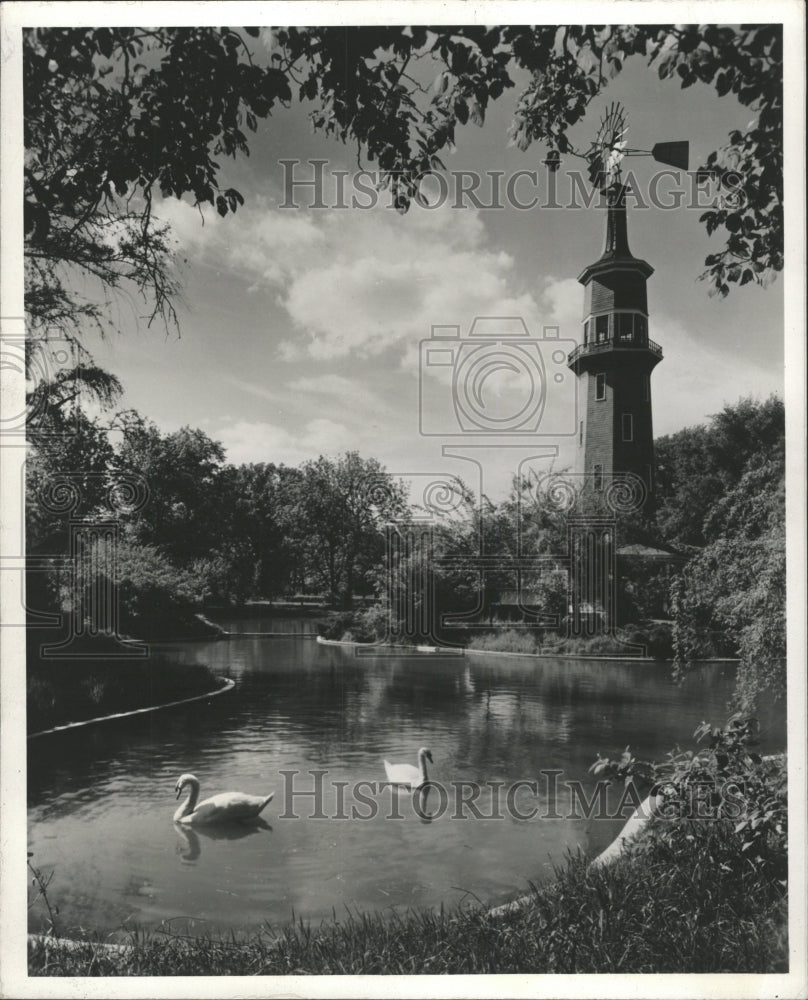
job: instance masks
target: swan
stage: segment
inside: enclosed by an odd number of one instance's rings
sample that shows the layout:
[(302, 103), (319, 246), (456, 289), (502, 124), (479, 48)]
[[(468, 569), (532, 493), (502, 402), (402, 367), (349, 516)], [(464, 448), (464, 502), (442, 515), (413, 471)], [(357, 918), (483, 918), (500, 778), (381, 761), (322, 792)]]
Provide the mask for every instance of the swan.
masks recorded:
[(393, 784), (409, 786), (418, 789), (428, 781), (428, 776), (426, 766), (426, 760), (434, 763), (430, 750), (422, 746), (418, 753), (418, 767), (408, 764), (392, 764), (385, 759), (384, 764), (388, 781)]
[(192, 774), (187, 773), (180, 776), (176, 784), (176, 797), (179, 798), (185, 786), (190, 786), (190, 793), (187, 799), (176, 811), (173, 818), (175, 823), (194, 825), (202, 825), (250, 820), (256, 818), (272, 799), (275, 793), (271, 793), (266, 797), (256, 796), (238, 792), (225, 792), (211, 797), (197, 804), (200, 786), (199, 780)]

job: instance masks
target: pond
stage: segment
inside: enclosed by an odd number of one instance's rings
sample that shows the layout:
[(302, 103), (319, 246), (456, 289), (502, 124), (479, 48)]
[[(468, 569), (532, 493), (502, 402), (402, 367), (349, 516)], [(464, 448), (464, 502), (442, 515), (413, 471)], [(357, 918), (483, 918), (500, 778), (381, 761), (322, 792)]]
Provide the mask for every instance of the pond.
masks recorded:
[[(575, 817), (569, 782), (579, 781), (590, 796), (595, 784), (588, 770), (597, 752), (615, 753), (629, 744), (638, 756), (660, 757), (677, 743), (690, 746), (693, 730), (702, 719), (723, 721), (735, 671), (731, 665), (709, 664), (675, 687), (665, 665), (572, 660), (382, 655), (358, 656), (349, 648), (319, 645), (311, 635), (250, 636), (212, 643), (173, 644), (162, 649), (185, 662), (202, 661), (237, 681), (234, 690), (208, 701), (37, 739), (28, 745), (29, 847), (40, 870), (55, 872), (48, 892), (65, 929), (106, 932), (167, 922), (175, 930), (197, 932), (283, 923), (294, 915), (314, 922), (349, 911), (451, 905), (473, 896), (496, 905), (548, 878), (567, 851), (599, 852), (622, 827), (622, 818)], [(175, 779), (189, 770), (201, 780), (201, 797), (229, 790), (275, 795), (261, 827), (183, 830), (173, 825)], [(415, 763), (421, 745), (431, 749), (430, 779), (437, 783), (425, 801), (379, 785), (385, 778), (384, 761)], [(220, 622), (233, 632), (311, 632), (311, 622), (255, 618)], [(763, 712), (763, 753), (784, 747), (784, 705)], [(322, 780), (321, 819), (309, 794)], [(42, 928), (40, 905), (30, 909), (31, 931)]]

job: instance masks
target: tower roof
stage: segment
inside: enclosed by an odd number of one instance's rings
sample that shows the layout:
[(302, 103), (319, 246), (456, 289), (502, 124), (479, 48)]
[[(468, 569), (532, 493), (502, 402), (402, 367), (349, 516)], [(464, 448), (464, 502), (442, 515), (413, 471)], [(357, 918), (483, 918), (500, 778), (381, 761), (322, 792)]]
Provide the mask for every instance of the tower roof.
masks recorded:
[(627, 269), (638, 271), (647, 279), (653, 272), (653, 267), (644, 260), (634, 257), (631, 252), (628, 244), (627, 229), (626, 196), (629, 190), (628, 186), (617, 183), (606, 191), (607, 206), (606, 230), (603, 251), (599, 259), (585, 268), (578, 277), (579, 282), (586, 284), (603, 271)]

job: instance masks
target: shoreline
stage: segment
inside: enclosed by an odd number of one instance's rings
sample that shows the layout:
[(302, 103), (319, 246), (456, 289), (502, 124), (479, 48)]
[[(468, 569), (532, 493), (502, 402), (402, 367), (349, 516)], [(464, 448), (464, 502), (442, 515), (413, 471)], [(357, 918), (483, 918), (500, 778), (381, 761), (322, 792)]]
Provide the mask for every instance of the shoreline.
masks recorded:
[[(367, 649), (377, 648), (382, 649), (399, 649), (413, 653), (453, 656), (475, 655), (541, 659), (563, 659), (624, 662), (671, 664), (675, 660), (649, 657), (604, 655), (596, 654), (544, 653), (533, 652), (529, 653), (491, 650), (482, 650), (466, 647), (454, 647), (416, 646), (388, 643), (366, 643), (349, 640), (339, 640), (327, 639), (318, 635), (317, 642), (322, 645), (339, 646)], [(710, 658), (696, 661), (700, 664), (739, 663), (739, 658)]]
[(229, 678), (219, 677), (223, 684), (213, 691), (173, 701), (126, 711), (63, 724), (26, 735), (28, 740), (56, 733), (122, 718), (159, 711), (169, 708), (213, 697), (231, 690), (235, 687), (235, 681)]
[[(596, 868), (611, 864), (620, 857), (624, 845), (638, 836), (654, 813), (654, 804), (650, 795), (636, 809), (612, 842), (589, 862), (588, 868)], [(72, 938), (54, 938), (42, 933), (28, 932), (28, 944), (43, 944), (56, 943), (69, 949), (78, 949), (88, 944), (121, 954), (132, 946), (123, 942), (95, 942)], [(523, 894), (508, 902), (487, 908), (487, 916), (493, 919), (498, 919), (518, 912), (530, 903), (534, 898), (534, 894)]]

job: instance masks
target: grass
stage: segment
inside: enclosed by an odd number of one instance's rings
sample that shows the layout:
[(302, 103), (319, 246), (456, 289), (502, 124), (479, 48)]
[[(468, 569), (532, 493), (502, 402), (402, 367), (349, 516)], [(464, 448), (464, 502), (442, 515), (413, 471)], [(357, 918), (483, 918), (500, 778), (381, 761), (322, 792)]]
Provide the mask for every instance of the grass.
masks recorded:
[(27, 726), (30, 733), (64, 724), (155, 705), (203, 694), (219, 687), (221, 683), (208, 667), (201, 665), (181, 665), (160, 657), (153, 657), (144, 661), (112, 660), (29, 661), (27, 672)]
[(587, 638), (569, 638), (541, 633), (532, 629), (506, 629), (501, 631), (475, 636), (469, 641), (468, 648), (473, 649), (503, 652), (551, 655), (556, 654), (573, 654), (630, 657), (637, 654), (637, 650), (609, 636), (594, 636)]
[(557, 871), (555, 883), (533, 891), (527, 906), (496, 920), (481, 903), (468, 904), (455, 911), (413, 911), (391, 915), (347, 914), (315, 926), (298, 921), (275, 931), (268, 927), (247, 936), (191, 938), (138, 930), (124, 949), (108, 950), (90, 942), (71, 947), (58, 939), (29, 945), (29, 969), (32, 976), (547, 973), (767, 973), (787, 971), (787, 904), (781, 883), (744, 862), (734, 866), (716, 862), (715, 858), (740, 857), (732, 825), (716, 823), (713, 830), (691, 841), (685, 838), (674, 851), (661, 838), (647, 837), (644, 847), (607, 868), (590, 869), (583, 857), (572, 857)]

